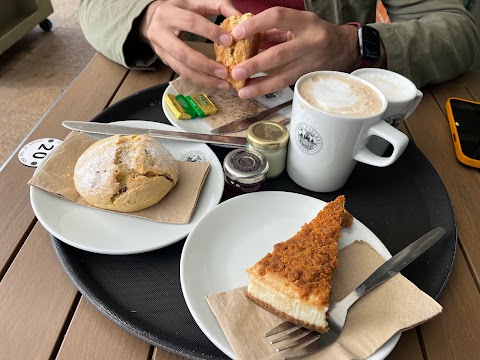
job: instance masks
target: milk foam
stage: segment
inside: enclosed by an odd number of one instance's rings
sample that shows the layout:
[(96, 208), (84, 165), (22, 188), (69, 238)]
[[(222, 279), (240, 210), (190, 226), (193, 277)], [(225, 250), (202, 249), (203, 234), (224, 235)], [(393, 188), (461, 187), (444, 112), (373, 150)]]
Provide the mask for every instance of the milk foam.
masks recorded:
[(349, 117), (360, 117), (371, 116), (379, 113), (382, 109), (382, 101), (372, 89), (358, 81), (340, 76), (330, 75), (317, 75), (307, 79), (300, 84), (299, 89), (300, 94), (313, 106), (328, 113)]
[(375, 86), (382, 91), (388, 101), (404, 101), (412, 99), (415, 96), (416, 92), (414, 94), (412, 87), (408, 82), (401, 78), (394, 77), (387, 74), (371, 72), (363, 72), (355, 75), (369, 82)]

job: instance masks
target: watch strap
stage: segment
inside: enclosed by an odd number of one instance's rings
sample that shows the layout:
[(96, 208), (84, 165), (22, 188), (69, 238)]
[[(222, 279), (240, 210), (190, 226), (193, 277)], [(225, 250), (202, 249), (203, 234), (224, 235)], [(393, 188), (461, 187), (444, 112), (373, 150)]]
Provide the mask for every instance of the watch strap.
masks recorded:
[(378, 65), (377, 66), (378, 61), (375, 61), (364, 57), (361, 52), (360, 45), (360, 28), (361, 28), (366, 25), (359, 22), (348, 22), (347, 25), (351, 25), (356, 27), (357, 29), (358, 52), (358, 60), (357, 60), (355, 68), (357, 69), (362, 68), (366, 68), (377, 67)]

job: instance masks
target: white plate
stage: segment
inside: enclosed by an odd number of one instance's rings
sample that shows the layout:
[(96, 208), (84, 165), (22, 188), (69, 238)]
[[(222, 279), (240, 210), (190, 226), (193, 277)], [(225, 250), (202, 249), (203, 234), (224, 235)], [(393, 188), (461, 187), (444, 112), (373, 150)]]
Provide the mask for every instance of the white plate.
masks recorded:
[[(182, 289), (187, 305), (193, 317), (203, 332), (220, 350), (234, 360), (235, 356), (214, 315), (205, 300), (206, 295), (222, 292), (248, 285), (248, 278), (245, 270), (272, 250), (274, 244), (287, 239), (294, 235), (302, 225), (313, 219), (326, 203), (318, 199), (298, 194), (285, 192), (259, 192), (236, 197), (222, 203), (200, 221), (188, 236), (183, 249), (180, 264), (180, 277)], [(379, 239), (364, 225), (355, 218), (351, 227), (342, 230), (342, 237), (339, 243), (339, 249), (359, 238), (367, 242), (385, 259), (391, 258), (391, 254)], [(373, 360), (383, 359), (393, 350), (401, 334), (397, 334), (368, 359)]]
[[(197, 118), (189, 120), (181, 120), (175, 117), (168, 107), (165, 100), (167, 94), (179, 95), (178, 94), (172, 85), (168, 85), (162, 97), (162, 107), (166, 117), (171, 124), (176, 127), (184, 130), (188, 132), (196, 133), (209, 134), (212, 129), (202, 118)], [(293, 90), (288, 87), (276, 92), (255, 98), (258, 102), (269, 108), (290, 100), (293, 98)], [(291, 115), (291, 106), (281, 110), (277, 113), (289, 118)], [(264, 75), (262, 72), (253, 77)]]
[[(97, 253), (108, 254), (131, 254), (154, 250), (167, 246), (186, 237), (196, 224), (219, 203), (223, 192), (224, 179), (222, 167), (217, 157), (207, 145), (196, 143), (161, 139), (164, 146), (171, 152), (175, 159), (179, 160), (188, 155), (197, 156), (203, 156), (212, 166), (202, 189), (192, 220), (187, 224), (175, 224), (161, 223), (151, 220), (133, 217), (83, 206), (61, 199), (35, 187), (30, 186), (30, 199), (33, 210), (39, 221), (50, 233), (63, 242), (80, 249)], [(122, 121), (120, 125), (148, 128), (172, 130), (172, 126), (158, 123), (142, 121)]]

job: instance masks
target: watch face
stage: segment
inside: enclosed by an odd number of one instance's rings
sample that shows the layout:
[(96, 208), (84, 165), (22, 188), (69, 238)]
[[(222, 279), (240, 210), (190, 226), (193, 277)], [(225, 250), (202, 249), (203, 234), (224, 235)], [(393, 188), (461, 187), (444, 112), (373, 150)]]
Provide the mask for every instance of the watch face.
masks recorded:
[(360, 54), (366, 59), (375, 61), (379, 60), (380, 56), (380, 36), (378, 31), (374, 28), (367, 26), (362, 26), (359, 30)]

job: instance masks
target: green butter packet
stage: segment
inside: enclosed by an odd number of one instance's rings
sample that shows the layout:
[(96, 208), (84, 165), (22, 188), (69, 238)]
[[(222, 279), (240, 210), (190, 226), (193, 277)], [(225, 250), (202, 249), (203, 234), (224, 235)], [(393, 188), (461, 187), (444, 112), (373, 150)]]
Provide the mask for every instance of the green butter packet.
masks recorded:
[(197, 116), (197, 112), (192, 106), (185, 96), (181, 94), (180, 94), (175, 97), (175, 98), (180, 105), (185, 111), (188, 115), (189, 114), (192, 119), (196, 117)]
[(186, 98), (186, 99), (195, 111), (197, 115), (198, 116), (203, 118), (204, 116), (205, 118), (205, 112), (201, 109), (197, 103), (191, 96), (187, 95)]

